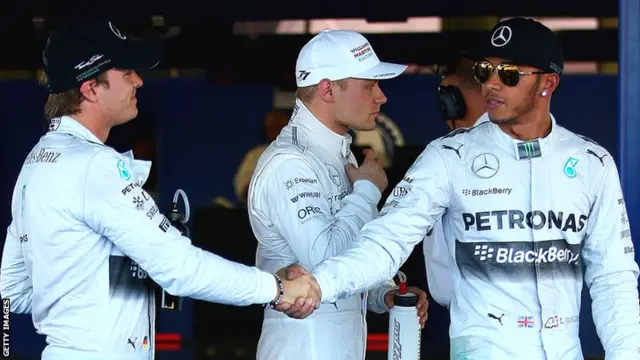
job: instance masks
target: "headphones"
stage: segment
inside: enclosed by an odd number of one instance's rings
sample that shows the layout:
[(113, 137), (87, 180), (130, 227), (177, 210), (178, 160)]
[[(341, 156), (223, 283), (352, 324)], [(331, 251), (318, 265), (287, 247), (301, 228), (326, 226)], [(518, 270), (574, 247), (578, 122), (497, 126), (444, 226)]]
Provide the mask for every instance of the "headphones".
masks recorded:
[(440, 109), (442, 114), (443, 120), (450, 120), (454, 121), (464, 118), (467, 109), (460, 89), (452, 85), (438, 86), (438, 100)]

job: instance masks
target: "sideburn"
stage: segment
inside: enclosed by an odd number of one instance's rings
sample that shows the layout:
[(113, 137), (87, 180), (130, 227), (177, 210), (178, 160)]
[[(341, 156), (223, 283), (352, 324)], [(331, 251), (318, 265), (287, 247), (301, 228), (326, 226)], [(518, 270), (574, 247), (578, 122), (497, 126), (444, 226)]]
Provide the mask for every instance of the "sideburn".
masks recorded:
[(536, 80), (523, 100), (514, 110), (517, 114), (516, 118), (520, 116), (530, 112), (533, 108), (536, 100), (537, 100), (538, 88), (541, 81), (541, 74), (536, 74)]

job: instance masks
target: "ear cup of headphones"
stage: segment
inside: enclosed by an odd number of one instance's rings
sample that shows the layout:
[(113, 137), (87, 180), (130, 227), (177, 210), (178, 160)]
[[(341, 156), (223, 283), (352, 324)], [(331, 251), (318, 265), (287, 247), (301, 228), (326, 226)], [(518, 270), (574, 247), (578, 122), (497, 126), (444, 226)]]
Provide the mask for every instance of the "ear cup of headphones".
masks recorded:
[(466, 106), (463, 97), (459, 88), (451, 85), (438, 86), (438, 100), (440, 109), (442, 114), (443, 120), (459, 120), (465, 117), (466, 111)]

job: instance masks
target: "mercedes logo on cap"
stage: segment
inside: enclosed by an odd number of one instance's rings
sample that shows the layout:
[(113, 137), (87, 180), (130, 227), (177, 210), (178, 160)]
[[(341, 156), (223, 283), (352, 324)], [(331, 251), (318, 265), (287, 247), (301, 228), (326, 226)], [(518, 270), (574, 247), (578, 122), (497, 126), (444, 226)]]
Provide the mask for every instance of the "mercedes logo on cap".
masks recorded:
[(498, 158), (494, 155), (489, 153), (484, 153), (475, 157), (472, 163), (471, 169), (475, 175), (481, 178), (486, 179), (490, 178), (496, 175), (499, 169), (500, 165)]
[(510, 40), (512, 36), (512, 31), (509, 26), (502, 26), (498, 28), (497, 28), (492, 35), (491, 40), (492, 45), (496, 47), (501, 47), (506, 45)]
[(109, 21), (109, 26), (114, 35), (123, 40), (125, 40), (128, 38), (123, 34), (122, 34), (118, 28), (110, 22)]

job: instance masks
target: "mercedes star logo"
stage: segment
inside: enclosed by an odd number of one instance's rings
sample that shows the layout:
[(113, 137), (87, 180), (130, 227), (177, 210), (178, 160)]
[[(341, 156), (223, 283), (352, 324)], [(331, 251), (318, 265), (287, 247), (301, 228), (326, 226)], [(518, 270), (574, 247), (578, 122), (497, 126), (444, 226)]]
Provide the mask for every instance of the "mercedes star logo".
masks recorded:
[(500, 164), (498, 159), (495, 155), (488, 153), (484, 153), (475, 157), (472, 163), (472, 170), (479, 178), (487, 179), (495, 176), (499, 169)]
[(512, 35), (512, 31), (509, 26), (502, 26), (497, 29), (496, 29), (492, 35), (491, 40), (492, 45), (496, 47), (501, 47), (506, 45), (510, 40)]
[(336, 186), (340, 187), (341, 185), (341, 178), (339, 173), (336, 167), (330, 164), (326, 164), (328, 170), (329, 176), (331, 180)]
[(110, 22), (109, 21), (109, 26), (112, 32), (119, 38), (126, 41), (127, 37), (121, 33), (121, 31)]

